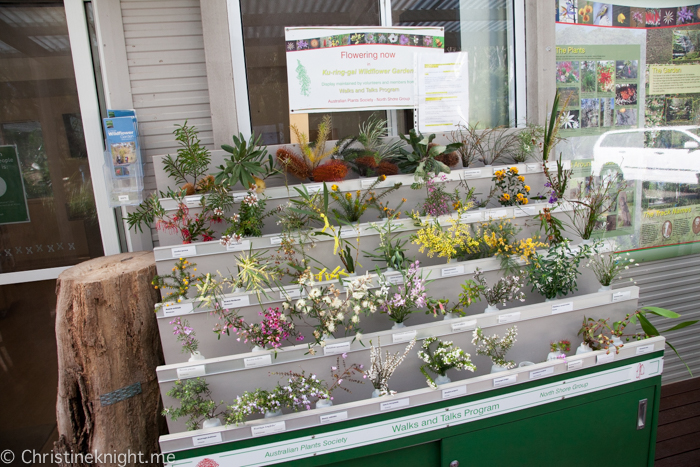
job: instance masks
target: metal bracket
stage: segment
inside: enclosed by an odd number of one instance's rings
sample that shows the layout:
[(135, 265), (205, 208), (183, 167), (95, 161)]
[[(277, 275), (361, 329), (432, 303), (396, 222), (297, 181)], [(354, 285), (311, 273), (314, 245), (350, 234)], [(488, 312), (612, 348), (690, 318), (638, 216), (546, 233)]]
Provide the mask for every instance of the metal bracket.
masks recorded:
[(101, 406), (106, 406), (114, 404), (121, 401), (135, 396), (142, 393), (141, 383), (138, 382), (133, 384), (119, 389), (106, 394), (100, 395)]

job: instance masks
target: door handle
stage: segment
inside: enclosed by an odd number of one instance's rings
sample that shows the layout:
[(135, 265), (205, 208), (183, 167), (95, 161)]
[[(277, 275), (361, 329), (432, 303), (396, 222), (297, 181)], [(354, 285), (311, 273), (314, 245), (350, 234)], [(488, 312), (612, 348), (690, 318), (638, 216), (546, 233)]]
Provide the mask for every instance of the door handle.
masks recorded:
[(648, 402), (647, 398), (639, 401), (638, 409), (637, 422), (637, 430), (645, 429), (646, 422), (647, 408)]

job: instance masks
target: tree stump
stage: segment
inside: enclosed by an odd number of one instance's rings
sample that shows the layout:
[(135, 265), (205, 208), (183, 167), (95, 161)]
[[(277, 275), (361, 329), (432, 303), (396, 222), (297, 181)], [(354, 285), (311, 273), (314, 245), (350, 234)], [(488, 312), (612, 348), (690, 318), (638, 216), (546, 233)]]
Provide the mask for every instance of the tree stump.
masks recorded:
[(159, 452), (158, 436), (167, 429), (161, 413), (161, 400), (155, 369), (164, 363), (154, 308), (158, 295), (150, 283), (156, 272), (153, 252), (136, 252), (97, 258), (77, 265), (61, 273), (56, 283), (57, 303), (56, 330), (59, 374), (57, 406), (57, 418), (59, 439), (54, 445), (54, 453), (111, 453), (115, 458), (89, 462), (68, 459), (58, 465), (69, 466), (124, 464), (115, 457), (122, 453), (142, 453), (141, 463), (134, 457), (128, 459), (127, 465), (151, 465), (151, 454)]

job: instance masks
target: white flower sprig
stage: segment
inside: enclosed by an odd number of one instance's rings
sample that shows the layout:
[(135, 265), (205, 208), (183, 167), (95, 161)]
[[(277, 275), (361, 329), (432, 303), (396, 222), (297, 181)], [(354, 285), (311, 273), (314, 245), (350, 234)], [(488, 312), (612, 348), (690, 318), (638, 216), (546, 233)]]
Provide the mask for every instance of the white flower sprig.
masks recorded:
[[(621, 254), (616, 254), (611, 252), (606, 254), (602, 253), (598, 255), (593, 255), (591, 261), (585, 265), (591, 269), (602, 286), (610, 286), (613, 282), (623, 270), (627, 270), (632, 266), (640, 266), (633, 258), (628, 258), (631, 253)], [(634, 281), (631, 277), (629, 281)]]
[(479, 326), (474, 330), (472, 344), (477, 346), (476, 351), (477, 355), (483, 355), (487, 356), (491, 359), (493, 364), (509, 369), (516, 367), (515, 361), (505, 359), (507, 353), (513, 346), (516, 341), (517, 331), (517, 326), (513, 326), (507, 330), (505, 337), (501, 338), (495, 334), (489, 337), (484, 335), (482, 330)]
[(378, 337), (376, 347), (370, 342), (371, 346), (370, 351), (370, 368), (364, 372), (371, 382), (374, 388), (380, 390), (380, 395), (392, 395), (396, 393), (395, 391), (390, 391), (388, 387), (388, 381), (398, 367), (404, 360), (416, 343), (415, 337), (407, 346), (402, 355), (398, 352), (392, 355), (387, 351), (383, 359), (381, 352), (381, 343)]
[(499, 303), (505, 306), (507, 302), (515, 300), (525, 301), (525, 294), (520, 290), (524, 285), (518, 275), (509, 275), (499, 278), (497, 282), (490, 288), (482, 274), (483, 272), (476, 268), (474, 278), (474, 280), (467, 283), (467, 287), (476, 295), (483, 296), (490, 307)]
[[(441, 341), (436, 337), (430, 337), (425, 339), (421, 348), (418, 352), (418, 357), (426, 363), (420, 367), (420, 370), (426, 378), (427, 384), (434, 389), (438, 388), (432, 377), (427, 373), (426, 369), (444, 377), (447, 370), (454, 368), (460, 370), (475, 371), (476, 367), (470, 360), (470, 355), (466, 353), (459, 347), (455, 347), (452, 341)], [(430, 350), (430, 345), (436, 342), (438, 343), (434, 352)]]

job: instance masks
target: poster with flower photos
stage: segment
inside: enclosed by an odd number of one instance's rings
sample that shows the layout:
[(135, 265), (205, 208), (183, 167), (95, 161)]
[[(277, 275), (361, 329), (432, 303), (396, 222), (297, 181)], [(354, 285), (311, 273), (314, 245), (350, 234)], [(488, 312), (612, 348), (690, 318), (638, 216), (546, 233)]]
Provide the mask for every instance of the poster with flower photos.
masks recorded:
[(556, 47), (556, 82), (560, 97), (560, 109), (563, 113), (560, 135), (564, 137), (599, 135), (611, 130), (635, 128), (639, 126), (640, 107), (638, 101), (638, 91), (640, 80), (639, 67), (641, 50), (639, 45), (562, 45)]
[(341, 26), (335, 27), (302, 27), (286, 28), (285, 34), (290, 113), (322, 113), (326, 112), (398, 109), (413, 108), (416, 104), (416, 79), (415, 60), (416, 54), (444, 54), (444, 29), (440, 27), (383, 27)]

